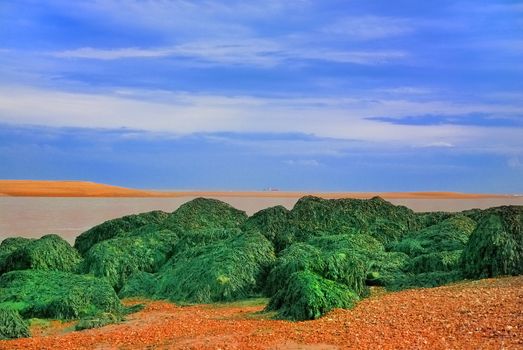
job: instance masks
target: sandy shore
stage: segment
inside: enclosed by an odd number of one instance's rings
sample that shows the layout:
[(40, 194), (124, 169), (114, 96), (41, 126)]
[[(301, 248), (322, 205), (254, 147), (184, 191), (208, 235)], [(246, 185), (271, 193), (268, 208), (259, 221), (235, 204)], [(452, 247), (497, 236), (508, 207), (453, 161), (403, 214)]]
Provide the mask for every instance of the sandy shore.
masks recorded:
[(312, 195), (325, 198), (370, 198), (377, 196), (387, 199), (470, 199), (493, 198), (512, 198), (514, 195), (492, 194), (476, 194), (452, 192), (329, 192), (298, 192), (276, 191), (164, 191), (140, 190), (82, 181), (57, 181), (23, 180), (0, 180), (0, 196), (37, 197), (132, 197), (141, 198), (150, 197), (157, 198), (196, 197), (233, 197), (278, 198), (297, 198), (307, 195)]

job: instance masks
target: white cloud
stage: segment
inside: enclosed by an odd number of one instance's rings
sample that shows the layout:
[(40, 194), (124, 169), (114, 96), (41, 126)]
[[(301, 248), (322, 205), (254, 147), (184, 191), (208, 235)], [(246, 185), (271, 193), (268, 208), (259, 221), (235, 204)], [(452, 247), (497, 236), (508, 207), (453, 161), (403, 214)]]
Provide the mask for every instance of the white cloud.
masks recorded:
[(285, 160), (283, 163), (287, 165), (294, 166), (300, 166), (313, 167), (317, 167), (321, 165), (321, 163), (314, 159), (304, 159), (294, 160), (290, 159), (292, 160)]
[(432, 148), (430, 147), (443, 148), (451, 148), (455, 146), (453, 144), (448, 142), (438, 141), (439, 142), (434, 142), (421, 146), (423, 147)]
[(345, 17), (327, 26), (323, 29), (327, 34), (343, 35), (346, 39), (359, 40), (380, 39), (403, 35), (414, 31), (414, 29), (407, 20), (403, 19), (377, 16), (359, 16), (357, 17)]
[(508, 159), (507, 164), (510, 168), (516, 169), (523, 168), (523, 163), (520, 159), (520, 158), (515, 156)]
[(398, 125), (365, 119), (369, 117), (385, 115), (393, 117), (428, 114), (452, 115), (477, 112), (500, 113), (516, 113), (521, 110), (516, 105), (459, 104), (442, 101), (421, 102), (389, 99), (377, 100), (349, 98), (263, 98), (248, 96), (227, 96), (161, 92), (144, 94), (127, 90), (125, 95), (105, 95), (42, 90), (8, 86), (2, 86), (0, 90), (0, 122), (52, 126), (115, 128), (127, 128), (178, 134), (185, 134), (205, 132), (239, 132), (300, 133), (339, 139), (388, 144), (392, 146), (450, 146), (494, 150), (498, 152), (508, 152), (522, 149), (521, 128), (513, 127), (495, 128), (454, 125)]
[(364, 51), (352, 50), (341, 50), (329, 48), (315, 48), (300, 46), (295, 46), (291, 43), (287, 44), (273, 40), (251, 38), (247, 40), (230, 40), (194, 42), (170, 47), (148, 48), (137, 48), (101, 49), (86, 47), (77, 49), (54, 52), (50, 52), (49, 55), (61, 58), (74, 58), (100, 60), (113, 60), (133, 58), (157, 58), (166, 57), (195, 59), (201, 62), (206, 62), (214, 64), (259, 66), (269, 67), (297, 60), (316, 60), (343, 63), (364, 64), (381, 64), (405, 58), (408, 54), (402, 51), (386, 50)]

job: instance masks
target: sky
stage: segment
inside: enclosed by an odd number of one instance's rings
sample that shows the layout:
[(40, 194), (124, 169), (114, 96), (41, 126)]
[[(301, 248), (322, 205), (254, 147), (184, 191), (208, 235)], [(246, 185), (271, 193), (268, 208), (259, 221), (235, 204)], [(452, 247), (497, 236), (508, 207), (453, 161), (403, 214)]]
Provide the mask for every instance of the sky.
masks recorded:
[(159, 0), (15, 0), (0, 2), (0, 179), (88, 180), (122, 186), (153, 189), (288, 190), (333, 191), (448, 191), (523, 194), (523, 1), (313, 0), (219, 1)]

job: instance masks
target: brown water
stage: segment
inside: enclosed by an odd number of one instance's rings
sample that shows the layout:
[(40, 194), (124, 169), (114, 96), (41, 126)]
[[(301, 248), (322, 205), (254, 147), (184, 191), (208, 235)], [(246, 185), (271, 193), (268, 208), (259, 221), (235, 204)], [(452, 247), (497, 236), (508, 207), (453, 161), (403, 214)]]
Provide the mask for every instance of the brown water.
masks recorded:
[[(50, 233), (56, 233), (72, 243), (76, 236), (88, 229), (107, 220), (127, 215), (154, 210), (162, 210), (168, 212), (174, 211), (182, 204), (194, 198), (191, 197), (173, 198), (58, 198), (36, 197), (0, 197), (0, 241), (11, 236), (18, 236), (35, 238)], [(485, 208), (502, 205), (523, 205), (523, 196), (514, 198), (462, 199), (395, 199), (389, 201), (395, 204), (405, 205), (416, 211), (458, 211), (475, 208)], [(216, 197), (251, 215), (258, 210), (276, 205), (282, 205), (290, 209), (296, 202), (298, 198)]]

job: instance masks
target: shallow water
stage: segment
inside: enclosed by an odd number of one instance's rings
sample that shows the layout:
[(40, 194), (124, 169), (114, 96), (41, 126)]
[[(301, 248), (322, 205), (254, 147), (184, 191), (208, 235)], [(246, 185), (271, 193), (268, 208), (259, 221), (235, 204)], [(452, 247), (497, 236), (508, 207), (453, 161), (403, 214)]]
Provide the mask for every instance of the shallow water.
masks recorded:
[[(175, 210), (182, 204), (194, 198), (192, 197), (168, 198), (59, 198), (37, 197), (0, 197), (0, 241), (8, 237), (17, 236), (36, 238), (49, 233), (56, 233), (71, 242), (81, 233), (90, 228), (107, 220), (127, 215), (154, 210), (160, 210), (171, 212)], [(523, 196), (514, 198), (462, 199), (395, 199), (390, 202), (407, 206), (416, 211), (458, 211), (474, 208), (485, 208), (507, 204), (523, 205)], [(246, 211), (250, 215), (264, 208), (276, 205), (282, 205), (290, 209), (296, 202), (298, 198), (214, 197), (229, 203), (239, 209)]]

